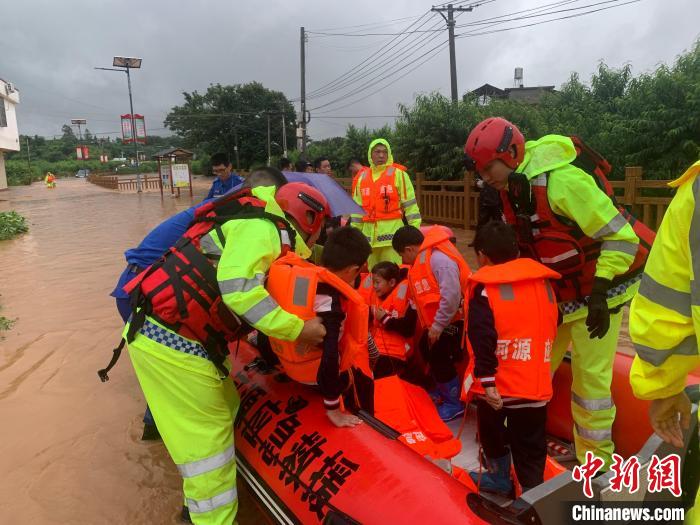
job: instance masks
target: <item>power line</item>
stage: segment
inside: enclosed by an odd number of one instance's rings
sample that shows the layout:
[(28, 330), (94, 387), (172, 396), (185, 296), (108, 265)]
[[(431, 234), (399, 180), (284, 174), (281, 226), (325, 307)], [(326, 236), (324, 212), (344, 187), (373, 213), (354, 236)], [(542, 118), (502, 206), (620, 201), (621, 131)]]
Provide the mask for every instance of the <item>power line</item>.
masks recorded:
[[(638, 2), (642, 0), (630, 0), (630, 1), (615, 5), (557, 18), (514, 27), (476, 33), (473, 32), (459, 35), (455, 38), (462, 38), (468, 36), (475, 36), (488, 34), (541, 24), (563, 19), (572, 18), (633, 3)], [(444, 44), (442, 44), (421, 55), (417, 60), (419, 60), (434, 51), (434, 53), (402, 75), (393, 81), (399, 80), (418, 67), (434, 57), (442, 49), (438, 49)], [(351, 102), (335, 108), (335, 110), (342, 109), (353, 105), (381, 91), (391, 84), (387, 84), (367, 95)], [(313, 109), (316, 110), (326, 107), (355, 94), (359, 93), (364, 90), (360, 90), (345, 96)], [(546, 6), (541, 6), (524, 12), (529, 12), (541, 10)], [(617, 2), (621, 0), (608, 0), (608, 1), (593, 5), (598, 5), (610, 3), (610, 1)], [(401, 71), (402, 68), (390, 75), (383, 77), (380, 81)], [(563, 5), (571, 2), (557, 2), (556, 5)], [(584, 6), (581, 8), (592, 7), (590, 6)]]
[[(629, 1), (606, 7), (566, 16), (559, 17), (547, 20), (500, 29), (498, 29), (487, 31), (464, 33), (455, 37), (457, 38), (461, 38), (488, 35), (527, 27), (531, 27), (543, 24), (561, 20), (575, 18), (589, 14), (602, 11), (640, 2), (642, 0), (629, 0)], [(621, 0), (612, 0), (618, 2)]]
[[(387, 53), (399, 45), (402, 39), (395, 39), (397, 41), (387, 48), (382, 47), (380, 51), (384, 51), (382, 52), (376, 51), (363, 59), (349, 70), (327, 83), (307, 94), (307, 97), (312, 97), (324, 90), (329, 89), (345, 80), (352, 75), (366, 69), (368, 66), (376, 56), (381, 56)], [(429, 12), (427, 11), (416, 20), (407, 26), (404, 30), (409, 30), (417, 24), (423, 19), (429, 17)], [(428, 21), (424, 21), (418, 28), (425, 26)], [(384, 43), (389, 43), (392, 39), (387, 39)]]
[[(365, 65), (355, 72), (351, 70), (344, 74), (346, 78), (342, 80), (337, 80), (327, 84), (325, 89), (322, 87), (310, 93), (307, 98), (320, 98), (328, 95), (350, 86), (366, 79), (368, 75), (380, 69), (384, 68), (387, 63), (392, 60), (403, 57), (406, 53), (406, 48), (412, 44), (415, 46), (421, 43), (427, 44), (430, 39), (424, 37), (421, 39), (415, 40), (408, 40), (397, 51), (400, 51), (397, 56), (396, 51), (390, 58), (370, 67), (371, 59), (365, 60)], [(580, 0), (567, 0), (528, 9), (505, 15), (501, 15), (501, 17), (521, 13), (528, 13), (540, 11), (550, 6), (555, 7)], [(443, 29), (435, 29), (440, 23), (439, 21), (429, 28), (439, 33)], [(497, 0), (486, 0), (488, 1), (476, 4), (473, 3), (471, 7), (475, 7)], [(399, 40), (392, 46), (385, 51), (387, 52), (394, 48), (401, 41)], [(425, 27), (427, 20), (417, 28)], [(368, 67), (371, 68), (360, 75), (360, 73)], [(499, 23), (493, 23), (492, 25), (499, 25)], [(461, 4), (465, 2), (457, 2)]]
[(310, 34), (331, 37), (337, 36), (352, 37), (380, 36), (397, 36), (409, 34), (429, 33), (443, 31), (440, 29), (438, 30), (423, 30), (403, 31), (395, 33), (388, 33), (384, 32), (380, 33), (330, 33), (307, 31)]
[(393, 25), (397, 22), (409, 20), (420, 17), (421, 15), (412, 16), (377, 22), (372, 23), (355, 25), (347, 26), (342, 26), (330, 28), (324, 28), (315, 30), (318, 31), (331, 31), (345, 29), (349, 29), (366, 27), (375, 26), (386, 26)]
[(437, 4), (432, 7), (441, 7), (446, 6), (451, 3), (453, 4), (453, 7), (461, 6), (463, 4), (469, 4), (467, 7), (475, 8), (484, 5), (495, 2), (497, 0), (485, 0), (481, 2), (469, 2), (469, 0), (462, 0), (454, 2), (448, 1), (438, 4)]
[(398, 118), (402, 115), (331, 115), (323, 114), (323, 118), (328, 119), (334, 118), (341, 119), (357, 119), (378, 118)]
[[(344, 81), (326, 89), (325, 91), (316, 91), (314, 98), (320, 98), (342, 90), (360, 82), (364, 82), (368, 84), (377, 78), (383, 72), (390, 71), (403, 63), (413, 55), (418, 52), (430, 42), (439, 37), (442, 31), (436, 33), (428, 34), (406, 42), (402, 45), (388, 58), (375, 63), (368, 62), (354, 74)], [(369, 85), (357, 91), (346, 95), (351, 95), (363, 90), (369, 89), (373, 86)], [(443, 22), (437, 20), (430, 28), (435, 28)], [(369, 77), (380, 70), (379, 75), (376, 75), (372, 78)], [(391, 47), (384, 52), (391, 51)], [(394, 63), (387, 68), (387, 64)], [(324, 107), (329, 104), (318, 107)]]
[[(508, 19), (504, 18), (498, 20), (499, 23), (503, 23), (513, 21), (517, 21), (531, 18), (535, 18), (545, 16), (566, 12), (577, 11), (591, 7), (606, 4), (619, 2), (621, 0), (608, 0), (586, 5), (551, 11), (543, 12), (545, 13), (530, 14)], [(457, 28), (473, 27), (490, 23), (488, 20), (482, 20), (456, 26)], [(580, 0), (572, 0), (576, 2)], [(564, 3), (572, 3), (571, 1)]]
[[(447, 44), (447, 41), (440, 44), (420, 57), (419, 56), (418, 60), (432, 52), (433, 53), (400, 76), (395, 79), (391, 82), (368, 94), (354, 101), (335, 108), (335, 110), (344, 109), (362, 101), (385, 89), (390, 86), (393, 82), (401, 79), (433, 58), (443, 50)], [(322, 113), (318, 115), (325, 117)]]
[(432, 41), (439, 37), (441, 34), (434, 34), (428, 38), (419, 46), (414, 48), (398, 62), (388, 68), (384, 68), (371, 78), (367, 78), (381, 68), (373, 68), (373, 70), (347, 84), (344, 88), (362, 81), (365, 85), (355, 90), (342, 94), (330, 101), (310, 109), (313, 111), (327, 107), (341, 101), (345, 100), (349, 97), (371, 89), (375, 83), (380, 82), (400, 72), (411, 65), (415, 60), (419, 60), (427, 54), (435, 49), (435, 47), (431, 48), (428, 52), (413, 59), (413, 55), (423, 49)]

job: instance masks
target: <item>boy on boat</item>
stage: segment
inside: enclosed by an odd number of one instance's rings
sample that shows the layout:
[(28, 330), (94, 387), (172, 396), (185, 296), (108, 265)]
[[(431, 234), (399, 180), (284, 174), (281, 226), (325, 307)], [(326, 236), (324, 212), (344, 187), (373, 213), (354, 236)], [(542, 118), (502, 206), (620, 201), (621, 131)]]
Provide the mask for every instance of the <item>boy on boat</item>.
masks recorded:
[(559, 274), (532, 259), (520, 258), (515, 231), (508, 225), (499, 221), (491, 221), (477, 230), (474, 245), (481, 268), (469, 277), (468, 296), (467, 335), (473, 358), (473, 374), (468, 374), (464, 382), (465, 391), (476, 395), (478, 434), (486, 459), (488, 473), (470, 472), (471, 476), (481, 490), (510, 496), (513, 489), (510, 473), (512, 457), (517, 477), (524, 491), (542, 483), (546, 458), (546, 441), (545, 428), (547, 404), (552, 396), (550, 369), (551, 348), (557, 332), (558, 314), (556, 298), (549, 280), (560, 278)]
[(294, 343), (271, 338), (270, 343), (289, 377), (299, 382), (318, 386), (329, 420), (338, 427), (352, 427), (362, 422), (358, 417), (341, 409), (341, 398), (345, 408), (351, 411), (362, 409), (373, 414), (374, 390), (368, 347), (368, 305), (353, 286), (371, 253), (371, 246), (359, 230), (351, 227), (341, 227), (330, 234), (324, 247), (320, 266), (314, 265), (293, 254), (281, 258), (272, 265), (267, 285), (270, 294), (287, 311), (306, 319), (316, 315), (321, 318), (326, 334), (320, 346), (299, 345)]
[(438, 389), (432, 394), (439, 404), (438, 411), (443, 421), (451, 421), (464, 413), (464, 404), (460, 399), (460, 381), (455, 365), (462, 357), (463, 313), (461, 309), (468, 276), (471, 272), (467, 263), (450, 239), (451, 235), (446, 229), (436, 226), (429, 229), (425, 235), (419, 229), (412, 226), (405, 226), (396, 231), (392, 240), (392, 246), (401, 257), (404, 264), (411, 265), (408, 275), (409, 290), (415, 304), (422, 331), (419, 346), (423, 357), (428, 363)]

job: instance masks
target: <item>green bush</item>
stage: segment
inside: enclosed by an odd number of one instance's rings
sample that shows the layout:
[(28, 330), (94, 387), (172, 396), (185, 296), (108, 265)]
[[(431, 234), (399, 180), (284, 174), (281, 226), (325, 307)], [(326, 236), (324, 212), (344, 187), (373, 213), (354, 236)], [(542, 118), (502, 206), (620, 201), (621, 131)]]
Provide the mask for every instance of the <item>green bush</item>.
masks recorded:
[(8, 160), (6, 163), (6, 172), (8, 185), (12, 186), (23, 185), (29, 185), (33, 181), (40, 180), (39, 173), (33, 164), (31, 171), (29, 168), (26, 161), (14, 160)]
[(25, 218), (21, 215), (14, 211), (10, 211), (8, 212), (0, 212), (0, 240), (5, 240), (10, 239), (20, 234), (28, 231), (28, 227)]

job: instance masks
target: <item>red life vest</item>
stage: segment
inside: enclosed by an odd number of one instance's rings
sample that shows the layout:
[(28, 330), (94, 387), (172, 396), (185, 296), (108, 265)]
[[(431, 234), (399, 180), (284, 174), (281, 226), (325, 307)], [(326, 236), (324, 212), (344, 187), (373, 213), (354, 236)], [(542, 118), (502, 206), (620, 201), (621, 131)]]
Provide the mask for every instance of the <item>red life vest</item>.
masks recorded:
[(226, 221), (242, 219), (265, 219), (274, 223), (279, 231), (283, 254), (293, 247), (294, 231), (284, 218), (265, 212), (265, 202), (253, 196), (248, 188), (232, 194), (220, 197), (197, 208), (193, 222), (180, 240), (164, 254), (160, 260), (149, 267), (127, 284), (124, 288), (130, 295), (133, 309), (131, 325), (127, 335), (127, 342), (131, 342), (143, 325), (146, 316), (150, 316), (160, 323), (184, 337), (200, 342), (213, 362), (220, 367), (228, 353), (227, 344), (251, 331), (251, 327), (231, 311), (223, 302), (216, 277), (216, 263), (219, 257), (211, 254), (204, 255), (200, 249), (200, 242), (203, 236), (215, 229), (219, 232), (219, 238), (223, 239), (220, 228)]
[[(555, 213), (550, 205), (547, 193), (549, 173), (544, 173), (530, 180), (528, 186), (517, 191), (530, 193), (534, 201), (534, 209), (516, 211), (517, 207), (511, 203), (507, 189), (500, 192), (506, 222), (516, 227), (521, 255), (534, 258), (563, 276), (554, 283), (559, 302), (580, 301), (591, 294), (597, 261), (600, 255), (602, 242), (586, 236), (576, 223)], [(608, 195), (640, 240), (639, 247), (634, 260), (628, 271), (613, 280), (613, 287), (642, 273), (651, 246), (655, 237), (655, 232), (639, 221), (617, 202), (607, 176), (612, 167), (606, 160), (576, 137), (571, 137), (578, 155), (572, 164), (580, 168), (593, 177), (598, 187)]]
[(373, 284), (372, 273), (362, 273), (360, 276), (360, 281), (359, 286), (357, 289), (358, 292), (368, 306), (370, 306), (374, 304), (376, 300), (376, 295)]
[[(395, 332), (389, 331), (385, 329), (383, 323), (374, 318), (370, 328), (370, 332), (376, 344), (380, 354), (405, 360), (412, 347), (413, 338), (408, 339)], [(407, 280), (402, 280), (383, 300), (374, 295), (373, 305), (379, 306), (387, 312), (387, 316), (396, 318), (404, 316), (408, 308), (409, 304), (408, 284)]]
[(433, 226), (427, 233), (422, 244), (419, 249), (418, 257), (409, 271), (408, 276), (409, 287), (415, 303), (419, 319), (424, 330), (431, 327), (438, 309), (440, 300), (440, 292), (439, 285), (430, 266), (431, 255), (435, 249), (445, 254), (457, 264), (459, 269), (460, 287), (463, 294), (466, 289), (468, 277), (471, 273), (469, 266), (455, 246), (449, 240), (449, 235), (446, 230), (438, 226)]
[(353, 195), (358, 184), (362, 201), (362, 207), (366, 213), (362, 218), (363, 222), (375, 222), (383, 220), (390, 220), (401, 219), (403, 215), (399, 190), (396, 184), (396, 172), (398, 165), (392, 164), (387, 167), (375, 181), (372, 176), (371, 168), (365, 168), (358, 173), (353, 188)]
[[(548, 279), (558, 279), (560, 275), (532, 259), (522, 258), (502, 264), (483, 267), (469, 278), (470, 298), (477, 284), (483, 284), (494, 318), (498, 338), (496, 352), (498, 367), (495, 376), (495, 383), (501, 397), (513, 397), (539, 401), (552, 399), (552, 388), (550, 370), (550, 354), (557, 331), (558, 310), (556, 298)], [(471, 388), (472, 393), (483, 394), (482, 382), (494, 382), (494, 377), (475, 378)]]
[[(317, 285), (322, 282), (330, 285), (341, 293), (341, 306), (346, 316), (339, 345), (340, 355), (340, 370), (345, 371), (353, 367), (360, 369), (367, 376), (372, 378), (367, 347), (369, 308), (357, 291), (344, 281), (325, 268), (311, 264), (292, 252), (272, 263), (266, 285), (270, 294), (284, 310), (306, 320), (312, 319), (315, 315), (314, 306)], [(315, 385), (323, 348), (299, 344), (293, 341), (286, 341), (270, 338), (271, 347), (278, 356), (288, 376), (298, 382)]]

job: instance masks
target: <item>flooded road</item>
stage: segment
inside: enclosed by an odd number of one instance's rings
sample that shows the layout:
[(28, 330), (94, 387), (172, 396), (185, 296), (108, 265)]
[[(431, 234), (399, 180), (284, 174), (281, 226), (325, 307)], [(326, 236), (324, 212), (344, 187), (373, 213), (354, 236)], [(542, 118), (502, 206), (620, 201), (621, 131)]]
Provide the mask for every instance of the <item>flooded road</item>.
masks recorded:
[[(10, 241), (0, 241), (0, 314), (17, 321), (0, 342), (0, 494), (0, 522), (7, 523), (59, 524), (74, 523), (146, 524), (178, 522), (182, 501), (180, 477), (161, 442), (140, 442), (144, 401), (127, 355), (122, 357), (107, 384), (101, 384), (95, 372), (106, 365), (118, 341), (122, 324), (110, 294), (125, 264), (122, 254), (165, 218), (192, 205), (189, 196), (176, 199), (156, 193), (133, 194), (103, 189), (81, 180), (60, 179), (56, 190), (47, 190), (41, 183), (0, 192), (0, 211), (16, 210), (27, 218), (30, 232)], [(240, 505), (239, 524), (262, 523), (263, 519), (249, 493), (239, 484)], [(473, 250), (466, 248), (471, 234), (457, 231), (460, 248), (474, 266)], [(195, 203), (207, 192), (208, 179), (195, 181)]]
[[(124, 266), (123, 250), (138, 244), (147, 232), (168, 216), (192, 205), (189, 196), (176, 199), (167, 196), (162, 202), (159, 193), (132, 194), (103, 189), (81, 180), (60, 179), (56, 190), (47, 190), (41, 183), (0, 192), (0, 211), (16, 210), (28, 219), (29, 232), (11, 241), (0, 241), (0, 314), (17, 321), (0, 342), (0, 494), (0, 523), (78, 523), (145, 524), (178, 522), (182, 501), (180, 477), (161, 442), (140, 442), (144, 401), (128, 357), (123, 355), (106, 385), (99, 382), (96, 371), (106, 365), (118, 341), (122, 323), (110, 294)], [(260, 523), (263, 518), (241, 485), (239, 524)], [(207, 189), (207, 179), (194, 186), (200, 201)]]

